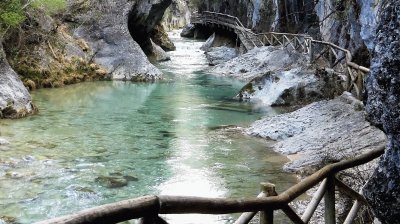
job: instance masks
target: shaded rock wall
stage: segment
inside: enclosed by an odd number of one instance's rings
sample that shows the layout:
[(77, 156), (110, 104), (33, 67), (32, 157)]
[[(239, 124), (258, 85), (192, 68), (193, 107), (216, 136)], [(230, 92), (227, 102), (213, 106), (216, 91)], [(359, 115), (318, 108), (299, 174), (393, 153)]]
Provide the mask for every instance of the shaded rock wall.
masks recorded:
[(152, 50), (151, 38), (151, 34), (155, 26), (160, 23), (163, 17), (165, 11), (172, 2), (172, 0), (153, 0), (149, 1), (145, 0), (139, 0), (131, 7), (131, 11), (129, 12), (128, 23), (128, 27), (132, 37), (139, 44), (143, 50), (147, 55), (151, 54)]
[(364, 194), (372, 207), (376, 216), (379, 218), (382, 223), (399, 223), (400, 217), (400, 186), (399, 182), (400, 178), (400, 51), (400, 2), (396, 0), (387, 0), (384, 1), (376, 38), (376, 45), (373, 52), (372, 69), (366, 81), (366, 108), (368, 115), (368, 119), (375, 125), (380, 128), (386, 133), (388, 140), (385, 153), (381, 158), (378, 167), (371, 178), (365, 186)]

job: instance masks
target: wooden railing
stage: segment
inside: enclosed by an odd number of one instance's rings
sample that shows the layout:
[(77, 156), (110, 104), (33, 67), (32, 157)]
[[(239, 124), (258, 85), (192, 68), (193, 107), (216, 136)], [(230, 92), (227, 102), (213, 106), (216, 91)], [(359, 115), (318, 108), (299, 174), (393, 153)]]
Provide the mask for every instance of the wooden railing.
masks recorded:
[(237, 34), (243, 36), (241, 37), (245, 40), (241, 40), (249, 42), (250, 46), (245, 45), (246, 50), (250, 50), (255, 47), (263, 46), (265, 44), (257, 38), (257, 34), (255, 34), (252, 30), (245, 27), (238, 18), (230, 15), (220, 13), (205, 11), (200, 14), (193, 14), (191, 18), (191, 23), (194, 24), (216, 24), (216, 25), (228, 27), (234, 30)]
[[(328, 165), (280, 194), (276, 194), (274, 185), (268, 183), (262, 184), (263, 190), (259, 196), (255, 198), (238, 199), (222, 198), (189, 197), (179, 196), (147, 196), (143, 197), (100, 206), (82, 211), (75, 214), (40, 222), (38, 224), (47, 224), (66, 223), (70, 224), (105, 223), (116, 223), (134, 219), (140, 219), (140, 223), (145, 224), (168, 223), (159, 216), (161, 214), (220, 214), (243, 213), (234, 224), (247, 224), (260, 211), (260, 223), (265, 224), (273, 223), (275, 210), (282, 210), (293, 223), (300, 224), (308, 223), (321, 200), (324, 196), (325, 206), (325, 223), (330, 224), (335, 223), (335, 186), (341, 192), (352, 198), (355, 202), (346, 219), (345, 224), (350, 224), (356, 216), (358, 211), (362, 205), (367, 205), (366, 201), (362, 195), (358, 193), (336, 178), (337, 174), (342, 171), (351, 168), (364, 164), (382, 155), (384, 151), (384, 145), (377, 149), (351, 159)], [(320, 183), (322, 182), (303, 215), (299, 216), (289, 204), (308, 190)]]
[(205, 24), (210, 23), (229, 27), (235, 30), (243, 35), (245, 40), (241, 42), (250, 41), (252, 45), (246, 49), (249, 50), (255, 47), (270, 45), (278, 45), (301, 52), (308, 55), (310, 60), (310, 64), (316, 63), (318, 59), (323, 58), (328, 60), (329, 66), (332, 69), (343, 79), (345, 90), (354, 94), (360, 101), (363, 97), (364, 81), (366, 76), (370, 70), (353, 62), (351, 53), (346, 49), (340, 47), (332, 43), (323, 41), (315, 40), (310, 35), (301, 34), (283, 33), (271, 32), (256, 34), (244, 26), (237, 17), (219, 13), (209, 12), (203, 12), (192, 17), (192, 23), (197, 24)]

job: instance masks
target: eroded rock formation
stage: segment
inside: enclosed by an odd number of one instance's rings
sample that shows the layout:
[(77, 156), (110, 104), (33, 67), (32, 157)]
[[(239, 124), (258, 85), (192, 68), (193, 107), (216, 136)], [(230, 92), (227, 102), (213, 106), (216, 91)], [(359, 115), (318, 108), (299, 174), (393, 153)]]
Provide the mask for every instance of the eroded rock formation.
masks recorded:
[(400, 2), (396, 0), (387, 0), (384, 1), (376, 38), (376, 45), (374, 50), (371, 71), (366, 81), (366, 108), (369, 120), (375, 125), (383, 130), (388, 137), (388, 141), (385, 153), (380, 159), (379, 166), (375, 171), (373, 175), (366, 185), (364, 190), (364, 194), (372, 207), (375, 214), (382, 223), (399, 223), (400, 217), (400, 186), (399, 182), (400, 178), (400, 51)]
[[(127, 0), (121, 1), (108, 0), (100, 2), (96, 1), (81, 5), (76, 11), (73, 20), (74, 23), (82, 24), (74, 33), (76, 37), (85, 39), (95, 54), (94, 58), (96, 62), (107, 68), (112, 79), (117, 80), (148, 81), (156, 80), (162, 78), (162, 73), (154, 66), (149, 61), (143, 51), (149, 50), (152, 54), (153, 45), (150, 39), (150, 34), (152, 30), (160, 21), (163, 15), (165, 8), (170, 4), (170, 0), (158, 1), (131, 1)], [(86, 13), (81, 13), (86, 10)]]

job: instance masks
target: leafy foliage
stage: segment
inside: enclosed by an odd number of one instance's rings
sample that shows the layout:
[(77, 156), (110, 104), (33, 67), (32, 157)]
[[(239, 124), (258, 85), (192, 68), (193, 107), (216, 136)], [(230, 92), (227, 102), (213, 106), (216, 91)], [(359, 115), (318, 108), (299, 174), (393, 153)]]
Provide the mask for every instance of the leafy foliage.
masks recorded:
[(0, 30), (2, 34), (8, 27), (15, 27), (25, 20), (25, 17), (21, 1), (19, 0), (3, 0), (1, 1), (0, 2)]
[(12, 28), (17, 27), (26, 19), (26, 12), (30, 10), (46, 12), (48, 14), (53, 14), (58, 12), (65, 8), (66, 8), (66, 4), (65, 0), (0, 0), (0, 38), (6, 32), (8, 28)]

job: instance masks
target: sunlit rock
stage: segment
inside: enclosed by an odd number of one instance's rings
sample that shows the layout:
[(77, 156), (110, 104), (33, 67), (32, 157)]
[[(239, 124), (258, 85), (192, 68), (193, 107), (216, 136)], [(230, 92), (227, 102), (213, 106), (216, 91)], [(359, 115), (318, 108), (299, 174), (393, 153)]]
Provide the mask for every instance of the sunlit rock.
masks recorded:
[(361, 102), (353, 99), (348, 93), (344, 93), (343, 95), (333, 100), (316, 102), (309, 105), (296, 111), (271, 117), (267, 117), (255, 122), (245, 132), (251, 135), (279, 141), (274, 146), (275, 151), (285, 154), (300, 154), (299, 158), (285, 165), (285, 170), (296, 172), (302, 172), (306, 169), (310, 173), (322, 167), (327, 163), (336, 161), (369, 151), (384, 143), (386, 139), (384, 133), (370, 124), (365, 119), (364, 113)]
[(0, 118), (14, 118), (23, 117), (34, 112), (34, 108), (32, 104), (31, 97), (28, 91), (21, 81), (18, 76), (15, 72), (9, 65), (6, 58), (3, 49), (3, 47), (0, 43)]

